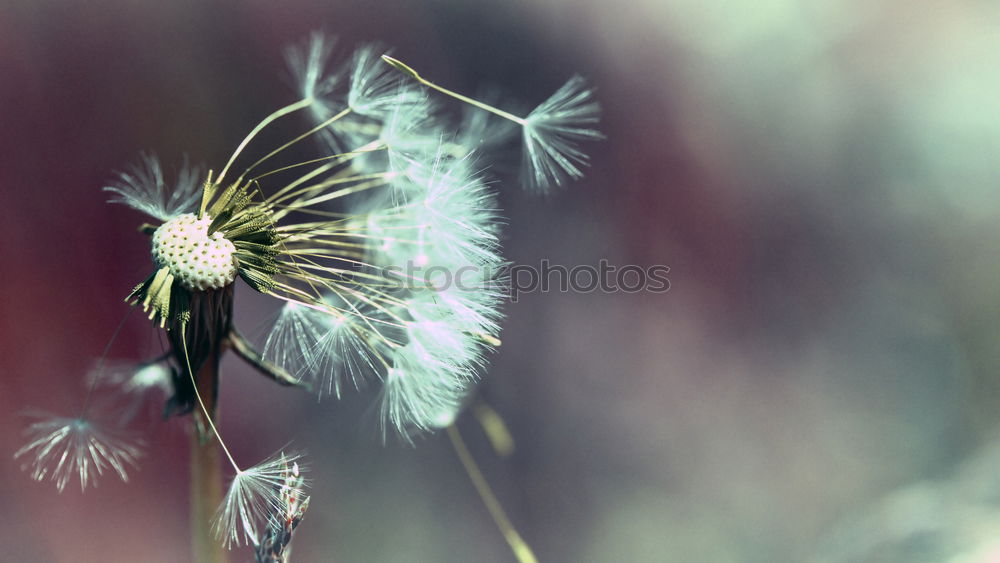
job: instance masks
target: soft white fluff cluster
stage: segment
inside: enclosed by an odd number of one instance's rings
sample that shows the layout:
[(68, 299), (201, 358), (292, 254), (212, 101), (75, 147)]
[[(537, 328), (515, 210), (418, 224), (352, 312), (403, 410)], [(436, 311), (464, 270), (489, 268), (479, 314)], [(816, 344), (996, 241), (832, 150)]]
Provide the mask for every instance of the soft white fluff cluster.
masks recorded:
[(299, 499), (306, 498), (304, 479), (289, 480), (290, 473), (299, 476), (301, 454), (295, 453), (288, 454), (280, 453), (248, 469), (238, 471), (231, 482), (223, 502), (218, 509), (214, 522), (214, 532), (226, 546), (255, 544), (266, 526), (277, 515), (283, 514), (287, 508), (287, 499), (291, 497)]
[(340, 69), (329, 68), (329, 40), (316, 34), (304, 47), (290, 51), (287, 58), (305, 97), (312, 99), (311, 114), (318, 125), (347, 109), (349, 113), (322, 130), (323, 147), (331, 152), (359, 155), (352, 161), (362, 174), (390, 173), (386, 187), (346, 201), (346, 226), (360, 244), (363, 268), (377, 273), (363, 296), (329, 292), (324, 300), (342, 315), (291, 301), (283, 307), (264, 345), (264, 356), (314, 385), (320, 393), (339, 395), (347, 381), (354, 387), (373, 379), (381, 380), (380, 409), (385, 428), (393, 428), (406, 437), (438, 427), (454, 418), (471, 385), (476, 381), (484, 353), (498, 333), (501, 259), (498, 235), (500, 220), (494, 191), (484, 181), (471, 147), (461, 143), (461, 131), (451, 128), (431, 103), (426, 91), (380, 59), (384, 52), (376, 46), (363, 47)]
[(168, 186), (159, 161), (155, 155), (143, 154), (140, 162), (119, 173), (117, 179), (104, 189), (115, 194), (108, 202), (125, 204), (162, 221), (166, 221), (179, 215), (194, 209), (201, 197), (201, 183), (204, 179), (204, 171), (198, 167), (190, 166), (186, 160), (180, 170), (176, 181)]
[(88, 484), (96, 486), (98, 477), (110, 469), (124, 481), (128, 480), (127, 471), (136, 465), (138, 458), (142, 456), (141, 442), (113, 425), (99, 424), (85, 417), (72, 418), (40, 414), (34, 415), (38, 420), (30, 425), (25, 432), (29, 442), (14, 454), (15, 458), (26, 457), (26, 461), (22, 466), (36, 482), (49, 478), (55, 482), (60, 493), (74, 476), (78, 478), (82, 491)]

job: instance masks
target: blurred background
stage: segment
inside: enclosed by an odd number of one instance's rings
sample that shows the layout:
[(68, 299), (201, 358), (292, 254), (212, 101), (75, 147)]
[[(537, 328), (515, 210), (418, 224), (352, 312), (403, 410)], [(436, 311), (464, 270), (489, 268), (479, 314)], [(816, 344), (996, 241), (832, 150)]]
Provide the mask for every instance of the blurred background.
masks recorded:
[[(543, 562), (1000, 561), (1000, 283), (1000, 33), (1000, 4), (986, 1), (736, 0), (511, 0), (204, 2), (0, 0), (0, 503), (0, 559), (27, 562), (188, 561), (187, 438), (179, 421), (149, 425), (149, 454), (128, 485), (108, 476), (87, 493), (31, 481), (14, 459), (29, 407), (70, 415), (80, 406), (84, 376), (128, 308), (121, 300), (149, 271), (148, 239), (135, 231), (144, 218), (125, 207), (107, 205), (100, 187), (144, 150), (157, 152), (170, 170), (186, 154), (217, 169), (251, 126), (295, 97), (281, 51), (317, 28), (338, 35), (344, 55), (361, 42), (382, 41), (421, 72), (460, 92), (498, 90), (506, 107), (530, 109), (578, 72), (598, 88), (607, 140), (585, 147), (594, 160), (586, 178), (549, 198), (534, 197), (517, 187), (516, 166), (499, 165), (507, 256), (516, 263), (668, 265), (669, 293), (534, 293), (507, 307), (503, 341), (480, 393), (504, 417), (518, 444), (512, 457), (497, 458), (471, 415), (458, 424), (516, 525)], [(365, 421), (371, 394), (330, 402), (279, 388), (229, 357), (222, 386), (222, 429), (239, 459), (258, 460), (289, 442), (310, 452), (314, 500), (295, 538), (295, 562), (501, 562), (513, 560), (443, 434), (406, 445), (383, 445)], [(111, 349), (110, 358), (148, 359), (159, 348), (153, 328), (136, 314)], [(248, 332), (268, 319), (268, 303), (241, 287), (236, 320)], [(292, 120), (278, 125), (271, 140), (290, 138), (303, 125)], [(244, 549), (232, 561), (253, 560)]]

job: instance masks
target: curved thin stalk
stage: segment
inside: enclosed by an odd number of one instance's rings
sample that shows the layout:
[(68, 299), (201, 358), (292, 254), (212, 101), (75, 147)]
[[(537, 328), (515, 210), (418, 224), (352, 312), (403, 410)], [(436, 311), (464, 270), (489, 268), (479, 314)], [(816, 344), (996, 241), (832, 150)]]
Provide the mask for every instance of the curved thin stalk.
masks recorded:
[[(213, 436), (203, 437), (196, 424), (191, 434), (190, 451), (190, 518), (192, 545), (195, 563), (227, 563), (228, 559), (227, 550), (217, 541), (212, 532), (212, 519), (223, 498), (223, 479), (219, 449)], [(210, 400), (214, 401), (214, 391), (219, 374), (219, 354), (214, 354), (205, 362), (198, 375), (198, 380), (202, 382), (205, 393), (212, 393)], [(195, 386), (196, 396), (204, 408), (201, 397), (202, 392)], [(193, 414), (208, 417), (208, 411)], [(209, 417), (208, 424), (214, 426)]]
[(529, 545), (521, 537), (510, 521), (501, 505), (468, 449), (456, 426), (453, 424), (447, 427), (448, 435), (459, 459), (474, 485), (486, 508), (510, 547), (514, 555), (520, 563), (539, 563)]

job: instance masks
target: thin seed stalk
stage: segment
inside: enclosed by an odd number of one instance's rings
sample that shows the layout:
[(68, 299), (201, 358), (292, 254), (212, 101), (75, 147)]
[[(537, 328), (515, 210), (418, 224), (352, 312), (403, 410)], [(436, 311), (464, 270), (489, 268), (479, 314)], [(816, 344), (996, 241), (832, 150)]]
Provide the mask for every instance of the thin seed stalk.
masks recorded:
[(519, 563), (538, 563), (537, 559), (529, 545), (524, 541), (510, 520), (489, 484), (468, 449), (455, 424), (451, 424), (446, 429), (448, 435), (454, 449), (462, 465), (477, 491), (484, 505), (508, 544), (513, 554)]

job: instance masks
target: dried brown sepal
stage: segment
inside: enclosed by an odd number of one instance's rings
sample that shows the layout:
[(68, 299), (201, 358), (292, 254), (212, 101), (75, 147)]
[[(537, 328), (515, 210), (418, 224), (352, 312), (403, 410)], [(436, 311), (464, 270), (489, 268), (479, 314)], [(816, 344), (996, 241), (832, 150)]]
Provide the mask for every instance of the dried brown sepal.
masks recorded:
[[(173, 321), (183, 319), (190, 315), (190, 293), (179, 285), (174, 283), (174, 277), (167, 267), (160, 267), (143, 282), (136, 286), (125, 300), (134, 306), (140, 304), (151, 320), (160, 324), (161, 328), (166, 326), (168, 320)], [(174, 318), (170, 319), (173, 312)]]
[(285, 563), (291, 551), (290, 544), (294, 531), (302, 520), (309, 504), (310, 497), (301, 493), (304, 486), (304, 478), (300, 471), (297, 463), (285, 466), (285, 481), (280, 491), (281, 505), (280, 510), (273, 515), (266, 528), (258, 539), (255, 549), (256, 562), (261, 563)]

